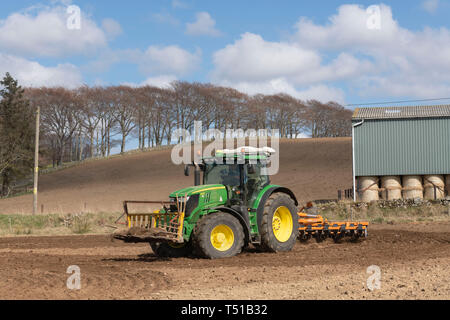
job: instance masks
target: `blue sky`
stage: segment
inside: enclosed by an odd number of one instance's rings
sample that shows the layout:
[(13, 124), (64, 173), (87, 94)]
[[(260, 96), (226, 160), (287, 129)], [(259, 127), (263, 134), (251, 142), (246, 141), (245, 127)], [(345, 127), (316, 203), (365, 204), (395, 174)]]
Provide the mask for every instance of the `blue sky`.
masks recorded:
[[(336, 1), (197, 1), (193, 0), (129, 1), (109, 1), (61, 0), (41, 1), (18, 0), (4, 2), (0, 8), (0, 73), (10, 72), (25, 85), (75, 87), (82, 84), (114, 85), (118, 84), (167, 86), (173, 80), (209, 82), (232, 87), (250, 94), (284, 92), (302, 99), (334, 100), (343, 104), (382, 101), (450, 97), (450, 35), (448, 17), (450, 13), (450, 2), (443, 0), (386, 1), (382, 3), (369, 1), (348, 2)], [(66, 24), (69, 14), (65, 11), (70, 4), (81, 8), (81, 29), (68, 30)], [(379, 28), (368, 28), (366, 22), (375, 13), (366, 9), (374, 5), (378, 7)]]

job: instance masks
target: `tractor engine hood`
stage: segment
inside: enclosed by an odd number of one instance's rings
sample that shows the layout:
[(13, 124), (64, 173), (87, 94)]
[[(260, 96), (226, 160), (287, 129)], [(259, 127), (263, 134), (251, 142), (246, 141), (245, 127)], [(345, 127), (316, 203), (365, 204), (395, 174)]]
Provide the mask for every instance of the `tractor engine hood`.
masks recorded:
[(220, 190), (226, 194), (226, 188), (224, 185), (218, 184), (214, 184), (210, 185), (205, 185), (193, 186), (185, 188), (172, 192), (169, 197), (174, 198), (179, 197), (177, 198), (189, 197), (195, 194), (210, 193), (210, 192), (215, 193), (221, 193)]
[(178, 190), (170, 194), (171, 202), (175, 203), (174, 204), (172, 209), (176, 209), (176, 198), (178, 198), (178, 201), (182, 203), (186, 203), (186, 218), (191, 214), (189, 213), (199, 210), (203, 210), (208, 208), (212, 208), (222, 206), (228, 201), (228, 193), (227, 189), (224, 185), (218, 184), (211, 185), (206, 185), (194, 186)]

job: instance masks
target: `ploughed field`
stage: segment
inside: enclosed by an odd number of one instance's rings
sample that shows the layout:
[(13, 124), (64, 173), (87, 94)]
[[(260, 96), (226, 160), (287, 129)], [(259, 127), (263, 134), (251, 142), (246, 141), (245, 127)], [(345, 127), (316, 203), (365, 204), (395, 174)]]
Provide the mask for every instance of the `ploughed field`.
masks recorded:
[[(113, 212), (122, 212), (122, 200), (167, 200), (170, 192), (193, 184), (193, 177), (184, 177), (183, 166), (176, 166), (171, 161), (171, 149), (166, 149), (133, 154), (86, 162), (80, 165), (40, 176), (39, 185), (39, 213), (42, 208), (44, 213)], [(285, 186), (293, 190), (301, 204), (312, 200), (323, 199), (337, 199), (337, 189), (347, 189), (352, 187), (352, 171), (351, 138), (323, 138), (313, 139), (280, 140), (280, 172), (271, 178), (273, 183)], [(32, 213), (32, 194), (0, 200), (0, 214)]]
[[(361, 243), (344, 242), (338, 245), (329, 240), (319, 244), (312, 241), (306, 244), (298, 242), (290, 253), (259, 253), (250, 247), (236, 257), (219, 260), (207, 260), (190, 257), (165, 259), (154, 256), (148, 244), (126, 244), (103, 235), (31, 237), (0, 238), (0, 299), (450, 299), (450, 222), (425, 222), (413, 224), (371, 225), (368, 239)], [(67, 268), (72, 265), (78, 265), (81, 273), (81, 290), (70, 290), (66, 288)], [(370, 291), (367, 286), (367, 279), (372, 275), (365, 272), (370, 265), (379, 266), (381, 273), (381, 288)]]

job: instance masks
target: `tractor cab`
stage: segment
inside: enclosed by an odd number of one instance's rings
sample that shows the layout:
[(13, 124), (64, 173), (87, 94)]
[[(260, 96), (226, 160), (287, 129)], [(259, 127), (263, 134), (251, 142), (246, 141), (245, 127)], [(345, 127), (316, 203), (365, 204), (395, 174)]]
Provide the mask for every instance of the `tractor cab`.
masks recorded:
[[(266, 173), (270, 155), (266, 153), (262, 154), (240, 153), (229, 154), (219, 150), (215, 156), (202, 159), (202, 164), (198, 167), (203, 174), (202, 185), (224, 185), (228, 191), (230, 204), (240, 206), (251, 207), (261, 190), (271, 183), (269, 177)], [(200, 180), (198, 177), (196, 180)]]

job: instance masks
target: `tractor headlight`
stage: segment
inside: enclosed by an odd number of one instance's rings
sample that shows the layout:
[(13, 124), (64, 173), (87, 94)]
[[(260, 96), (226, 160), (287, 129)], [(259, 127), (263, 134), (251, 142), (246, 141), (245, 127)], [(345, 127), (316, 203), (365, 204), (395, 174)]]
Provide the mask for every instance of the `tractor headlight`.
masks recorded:
[(193, 195), (187, 198), (187, 199), (185, 211), (185, 216), (188, 217), (192, 212), (192, 211), (198, 207), (199, 199), (199, 194), (195, 194)]

